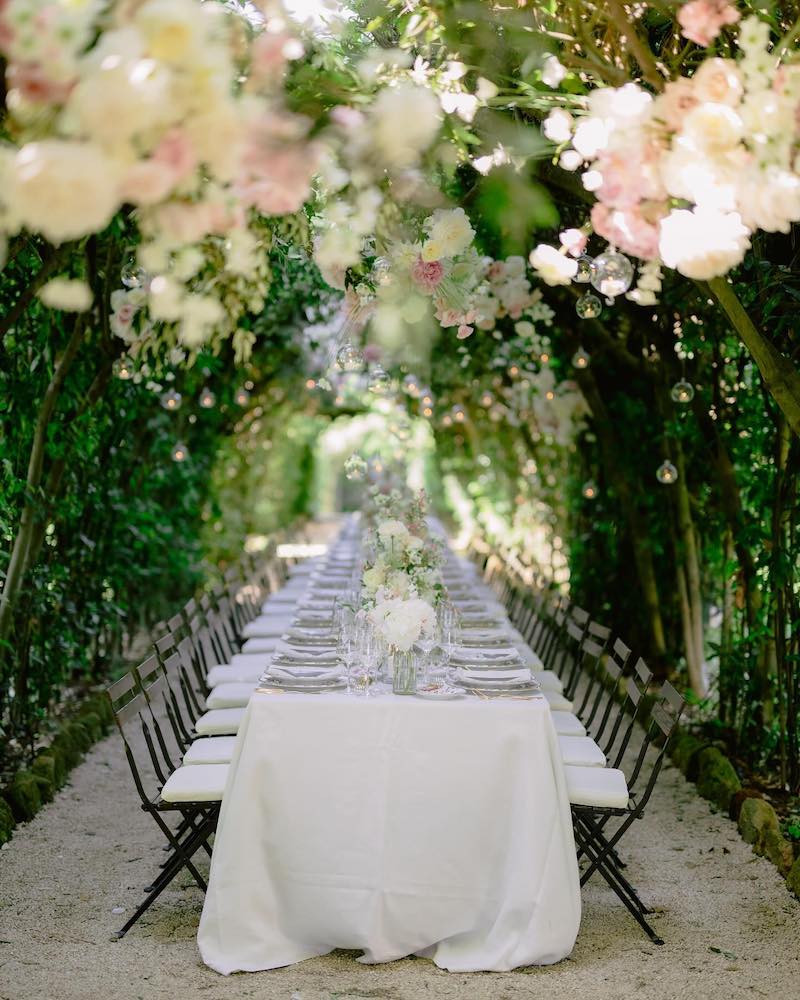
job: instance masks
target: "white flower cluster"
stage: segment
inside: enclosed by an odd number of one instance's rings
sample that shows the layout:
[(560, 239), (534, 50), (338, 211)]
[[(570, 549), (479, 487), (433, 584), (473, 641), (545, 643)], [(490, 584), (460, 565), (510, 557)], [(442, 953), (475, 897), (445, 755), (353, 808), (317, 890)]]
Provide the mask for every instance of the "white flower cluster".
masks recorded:
[[(791, 223), (800, 221), (800, 158), (797, 151), (797, 123), (800, 112), (800, 63), (781, 63), (769, 47), (769, 25), (754, 16), (742, 21), (738, 35), (739, 59), (706, 58), (693, 75), (670, 82), (656, 99), (634, 83), (596, 90), (588, 96), (588, 115), (576, 121), (563, 109), (552, 112), (544, 124), (545, 136), (562, 146), (561, 165), (570, 170), (584, 166), (583, 183), (598, 199), (591, 212), (594, 231), (623, 251), (645, 260), (657, 260), (691, 278), (704, 280), (723, 275), (742, 260), (755, 230), (788, 232)], [(572, 264), (552, 248), (537, 248), (537, 265), (546, 281), (568, 283)]]
[[(254, 220), (297, 212), (308, 197), (318, 154), (307, 138), (308, 123), (282, 110), (282, 77), (287, 60), (303, 54), (299, 42), (285, 31), (276, 4), (266, 3), (266, 30), (257, 35), (225, 5), (188, 0), (147, 0), (135, 3), (52, 3), (47, 0), (9, 0), (0, 7), (0, 51), (8, 63), (6, 108), (17, 144), (0, 150), (0, 232), (11, 234), (24, 229), (59, 245), (103, 230), (118, 211), (132, 208), (143, 239), (138, 261), (152, 279), (146, 290), (151, 320), (177, 325), (177, 339), (190, 349), (208, 341), (213, 333), (233, 334), (240, 314), (261, 306), (267, 281), (265, 232)], [(49, 291), (49, 301), (72, 307), (78, 299)], [(128, 336), (124, 310), (115, 319), (115, 331)], [(202, 280), (204, 269), (225, 275), (221, 281)]]
[(380, 602), (370, 611), (369, 616), (378, 633), (391, 648), (407, 652), (424, 635), (432, 634), (436, 621), (436, 614), (430, 604), (418, 598), (412, 597), (407, 599), (399, 598), (391, 598)]

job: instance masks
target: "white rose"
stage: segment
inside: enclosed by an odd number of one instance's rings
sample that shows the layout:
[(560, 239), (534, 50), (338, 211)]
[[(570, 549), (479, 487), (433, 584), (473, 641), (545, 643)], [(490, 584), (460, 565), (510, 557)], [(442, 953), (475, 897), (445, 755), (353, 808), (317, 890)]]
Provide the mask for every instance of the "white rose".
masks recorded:
[(742, 75), (734, 61), (729, 59), (711, 58), (703, 61), (691, 80), (693, 94), (700, 102), (721, 103), (733, 107), (739, 104), (743, 93)]
[(370, 111), (370, 134), (375, 153), (384, 165), (391, 168), (405, 168), (415, 165), (421, 154), (431, 145), (439, 130), (441, 115), (439, 102), (431, 90), (408, 83), (402, 83), (395, 87), (387, 87), (379, 93)]
[(547, 284), (552, 286), (569, 284), (577, 272), (577, 261), (562, 254), (552, 246), (545, 244), (540, 244), (530, 253), (530, 263), (541, 279)]
[(51, 279), (41, 288), (38, 295), (42, 302), (50, 308), (73, 312), (86, 312), (91, 306), (93, 297), (90, 287), (83, 280), (73, 280), (61, 277)]
[(547, 86), (553, 88), (557, 88), (566, 76), (568, 72), (555, 55), (548, 55), (545, 59), (542, 67), (541, 76), (542, 81)]
[[(475, 233), (466, 214), (461, 207), (450, 210), (438, 210), (426, 220), (425, 227), (429, 234), (430, 241), (436, 244), (438, 252), (435, 259), (455, 256), (468, 248), (472, 242)], [(424, 249), (422, 258), (427, 259)]]
[(695, 280), (706, 280), (726, 274), (730, 269), (740, 263), (750, 245), (749, 233), (738, 213), (680, 209), (673, 211), (660, 222), (659, 250), (661, 258), (666, 265)]
[(743, 121), (734, 109), (724, 104), (707, 102), (699, 105), (689, 112), (683, 123), (682, 134), (698, 149), (713, 153), (726, 151), (732, 148), (741, 140), (743, 133)]
[(385, 580), (385, 569), (382, 564), (377, 564), (372, 567), (364, 571), (362, 579), (363, 586), (370, 594), (374, 594), (383, 584)]
[(741, 178), (737, 193), (741, 216), (744, 222), (751, 230), (760, 229), (770, 232), (778, 231), (788, 233), (793, 222), (800, 221), (800, 177), (793, 173), (771, 165), (766, 171), (754, 170)]
[(72, 142), (52, 139), (25, 145), (18, 152), (6, 176), (7, 188), (1, 193), (13, 210), (15, 222), (31, 231), (40, 233), (51, 242), (57, 244), (102, 230), (110, 221), (118, 206), (117, 192), (118, 172), (116, 165), (96, 145), (86, 142)]
[(552, 141), (559, 144), (568, 141), (571, 136), (574, 122), (571, 114), (565, 110), (561, 109), (555, 109), (548, 115), (543, 124), (543, 132), (546, 137)]

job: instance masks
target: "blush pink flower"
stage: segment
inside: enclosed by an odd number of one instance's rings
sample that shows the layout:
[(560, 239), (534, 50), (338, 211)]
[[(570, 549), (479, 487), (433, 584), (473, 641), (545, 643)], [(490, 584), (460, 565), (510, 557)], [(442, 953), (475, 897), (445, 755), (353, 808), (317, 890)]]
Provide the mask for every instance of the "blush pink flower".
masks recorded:
[(658, 199), (664, 196), (659, 170), (660, 149), (652, 142), (645, 141), (618, 150), (604, 151), (593, 164), (593, 168), (599, 173), (602, 179), (595, 193), (599, 200), (607, 205), (618, 208), (630, 208), (645, 199)]
[(663, 121), (669, 130), (678, 131), (681, 127), (685, 116), (699, 103), (690, 79), (686, 78), (680, 78), (666, 84), (663, 92), (657, 99), (655, 105), (655, 117)]
[(461, 340), (466, 339), (473, 334), (474, 330), (473, 327), (465, 324), (463, 324), (458, 327), (457, 334), (457, 339)]
[(362, 353), (365, 360), (369, 363), (374, 363), (380, 361), (383, 352), (379, 345), (375, 344), (368, 344), (364, 346)]
[[(60, 82), (49, 79), (43, 67), (37, 63), (12, 63), (9, 67), (7, 73), (9, 89), (14, 88), (28, 101), (35, 103), (44, 103), (61, 104), (65, 103), (74, 85), (74, 80), (66, 82)], [(0, 49), (3, 45), (2, 24), (0, 21)]]
[(723, 26), (738, 23), (741, 13), (727, 0), (691, 0), (683, 5), (678, 13), (678, 18), (683, 36), (701, 46), (706, 47), (718, 36)]
[(416, 285), (424, 291), (430, 293), (439, 285), (442, 280), (444, 273), (444, 268), (440, 261), (435, 261), (425, 262), (420, 255), (413, 265), (411, 271), (411, 276)]
[(662, 212), (652, 222), (642, 215), (640, 206), (623, 209), (615, 209), (599, 203), (593, 206), (591, 214), (591, 222), (596, 233), (626, 253), (644, 260), (656, 259), (659, 255), (659, 234), (658, 219), (667, 212)]

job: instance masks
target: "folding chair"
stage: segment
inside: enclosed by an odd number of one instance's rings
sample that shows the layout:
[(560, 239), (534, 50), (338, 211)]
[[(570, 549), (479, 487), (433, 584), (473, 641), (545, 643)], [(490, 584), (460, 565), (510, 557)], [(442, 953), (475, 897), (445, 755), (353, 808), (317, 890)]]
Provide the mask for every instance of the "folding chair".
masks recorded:
[[(581, 875), (581, 885), (585, 884), (595, 872), (599, 872), (653, 942), (659, 945), (664, 943), (647, 921), (645, 915), (652, 912), (643, 902), (635, 889), (622, 872), (616, 853), (616, 846), (635, 820), (643, 814), (659, 776), (670, 740), (676, 730), (684, 705), (684, 700), (669, 682), (664, 682), (652, 708), (643, 743), (637, 755), (628, 782), (621, 769), (572, 766), (567, 765), (564, 769), (571, 806), (576, 844), (580, 854), (584, 854), (589, 862)], [(605, 836), (604, 827), (612, 817), (622, 820), (611, 835)], [(640, 693), (631, 679), (631, 697), (636, 700)], [(651, 764), (648, 774), (645, 764)]]
[[(215, 829), (228, 770), (227, 765), (203, 767), (173, 767), (161, 750), (162, 742), (167, 745), (152, 709), (152, 703), (138, 687), (136, 677), (129, 673), (107, 689), (136, 789), (140, 797), (142, 809), (151, 816), (170, 845), (170, 855), (156, 879), (146, 889), (145, 898), (122, 928), (113, 935), (115, 939), (121, 938), (146, 911), (182, 869), (186, 869), (205, 893), (206, 882), (191, 860), (198, 849), (204, 848), (210, 853), (209, 838)], [(143, 737), (154, 778), (150, 791), (146, 787), (145, 771), (139, 767), (134, 740), (139, 734)], [(166, 819), (171, 816), (179, 817), (179, 832), (173, 831)]]

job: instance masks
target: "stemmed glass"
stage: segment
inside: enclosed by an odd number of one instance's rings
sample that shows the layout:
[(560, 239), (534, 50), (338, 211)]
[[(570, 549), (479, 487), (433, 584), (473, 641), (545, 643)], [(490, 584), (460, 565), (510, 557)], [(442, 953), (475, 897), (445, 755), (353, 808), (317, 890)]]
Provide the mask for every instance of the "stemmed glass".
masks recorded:
[(438, 625), (441, 635), (441, 645), (445, 653), (446, 671), (446, 678), (449, 683), (454, 683), (456, 671), (452, 664), (452, 655), (459, 644), (460, 634), (458, 613), (455, 607), (449, 602), (442, 603), (437, 611)]
[(348, 671), (349, 690), (354, 693), (368, 697), (375, 680), (381, 651), (380, 640), (368, 619), (356, 620), (351, 651), (351, 660)]

